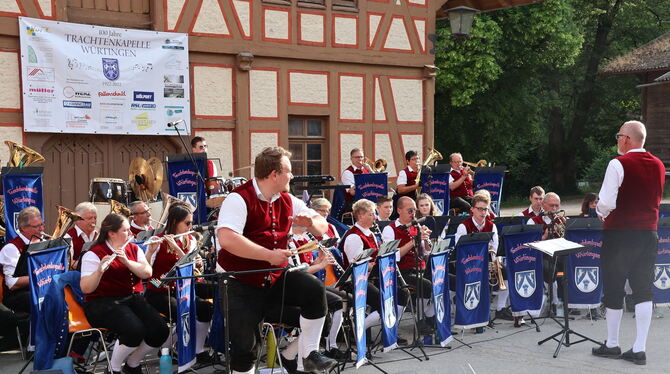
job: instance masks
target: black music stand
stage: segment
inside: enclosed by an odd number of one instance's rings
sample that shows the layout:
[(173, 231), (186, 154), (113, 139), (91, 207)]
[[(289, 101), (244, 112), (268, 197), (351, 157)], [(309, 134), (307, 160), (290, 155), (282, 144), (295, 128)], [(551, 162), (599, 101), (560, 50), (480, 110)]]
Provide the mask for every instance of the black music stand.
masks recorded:
[(62, 246), (71, 246), (71, 238), (55, 238), (57, 239), (43, 241), (29, 244), (27, 248), (21, 253), (14, 271), (13, 277), (17, 278), (23, 276), (28, 276), (28, 264), (27, 259), (28, 255), (45, 250)]
[(393, 220), (388, 220), (386, 221), (377, 221), (377, 224), (379, 228), (380, 233), (382, 233), (385, 227), (394, 222)]
[[(563, 261), (563, 270), (564, 276), (562, 277), (563, 289), (563, 304), (564, 312), (563, 323), (555, 318), (551, 317), (554, 321), (558, 323), (561, 328), (558, 332), (538, 342), (538, 346), (550, 340), (559, 342), (553, 356), (555, 358), (557, 357), (563, 344), (567, 347), (571, 345), (586, 341), (590, 341), (596, 344), (601, 344), (601, 343), (571, 329), (569, 325), (567, 279), (566, 273), (567, 261)], [(534, 249), (538, 250), (553, 257), (565, 256), (585, 250), (588, 247), (560, 238), (556, 239), (547, 240), (535, 243), (528, 243), (527, 245)], [(582, 339), (570, 343), (570, 334), (576, 335)], [(560, 339), (556, 338), (560, 335)]]
[[(458, 226), (466, 220), (471, 218), (471, 216), (446, 216), (449, 218), (449, 222), (446, 231), (446, 235), (455, 235), (455, 234), (457, 230)], [(458, 243), (454, 243), (455, 246)]]

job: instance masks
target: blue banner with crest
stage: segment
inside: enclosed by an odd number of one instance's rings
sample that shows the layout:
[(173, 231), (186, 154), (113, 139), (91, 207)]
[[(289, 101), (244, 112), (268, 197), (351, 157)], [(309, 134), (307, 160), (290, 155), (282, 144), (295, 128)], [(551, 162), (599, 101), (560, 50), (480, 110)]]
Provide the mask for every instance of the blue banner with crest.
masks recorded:
[(654, 292), (653, 300), (656, 306), (670, 306), (670, 226), (658, 226), (658, 234), (659, 240), (654, 270), (653, 294)]
[(484, 170), (501, 170), (491, 172), (483, 171), (478, 168), (474, 178), (474, 191), (485, 189), (489, 191), (491, 195), (491, 209), (498, 217), (500, 214), (500, 204), (502, 196), (502, 192), (504, 176), (504, 168), (498, 167), (488, 168)]
[(449, 289), (449, 279), (447, 271), (448, 259), (448, 251), (433, 255), (431, 255), (430, 260), (433, 290), (432, 294), (435, 313), (437, 331), (437, 335), (441, 346), (446, 347), (453, 338), (451, 332), (451, 307)]
[(354, 299), (355, 321), (355, 334), (357, 350), (356, 367), (358, 368), (366, 362), (366, 343), (365, 322), (367, 303), (368, 268), (368, 261), (353, 264)]
[(489, 261), (488, 248), (489, 241), (475, 241), (456, 245), (456, 268), (455, 303), (456, 309), (454, 326), (458, 328), (473, 328), (487, 326), (490, 316), (490, 298), (488, 265)]
[(39, 167), (30, 167), (26, 168), (2, 168), (2, 179), (4, 202), (4, 216), (6, 232), (5, 237), (5, 243), (17, 236), (17, 223), (19, 212), (26, 207), (34, 206), (43, 212), (43, 198), (42, 175), (43, 168)]
[(441, 215), (448, 215), (450, 200), (449, 179), (450, 173), (431, 173), (423, 177), (421, 183), (421, 192), (430, 195)]
[(355, 200), (363, 199), (367, 199), (373, 202), (376, 202), (378, 198), (388, 196), (388, 173), (369, 173), (367, 174), (354, 174), (355, 182)]
[(505, 251), (509, 295), (511, 308), (513, 316), (524, 316), (527, 312), (533, 315), (539, 314), (542, 305), (543, 291), (543, 272), (542, 253), (527, 246), (525, 243), (533, 242), (541, 240), (542, 231), (538, 230), (532, 231), (516, 232), (503, 235), (503, 239)]
[[(193, 162), (189, 159), (185, 160), (168, 160), (167, 165), (167, 173), (168, 177), (169, 193), (180, 200), (187, 202), (196, 208), (193, 216), (196, 223), (203, 223), (207, 221), (207, 211), (205, 203), (207, 197), (203, 183), (197, 175)], [(203, 158), (196, 158), (194, 159), (201, 176), (205, 178), (207, 174), (207, 160)]]
[(397, 347), (398, 327), (398, 323), (400, 318), (397, 314), (397, 293), (396, 252), (394, 251), (383, 256), (377, 258), (379, 271), (381, 307), (380, 313), (382, 318), (382, 340), (384, 353)]
[(31, 300), (30, 311), (30, 324), (31, 344), (36, 344), (35, 333), (37, 330), (37, 325), (44, 298), (52, 284), (54, 275), (65, 273), (68, 269), (67, 264), (67, 256), (70, 245), (62, 245), (60, 246), (29, 253), (27, 257), (27, 264), (30, 288)]
[(566, 239), (589, 248), (586, 250), (571, 254), (567, 256), (566, 273), (568, 288), (568, 308), (594, 308), (599, 306), (601, 302), (603, 284), (600, 266), (600, 253), (602, 245), (602, 228), (589, 228), (587, 229), (570, 229), (566, 231)]
[[(176, 284), (177, 312), (177, 335), (178, 373), (190, 368), (196, 361), (195, 345), (196, 339), (196, 316), (195, 289), (192, 279), (177, 279)], [(177, 267), (176, 277), (189, 277), (193, 276), (193, 262)]]

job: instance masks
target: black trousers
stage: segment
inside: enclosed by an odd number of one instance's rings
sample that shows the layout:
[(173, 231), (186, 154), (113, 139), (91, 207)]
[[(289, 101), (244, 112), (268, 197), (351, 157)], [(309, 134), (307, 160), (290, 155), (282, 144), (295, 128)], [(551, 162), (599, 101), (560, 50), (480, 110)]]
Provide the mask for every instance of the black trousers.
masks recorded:
[[(167, 292), (156, 292), (148, 289), (145, 293), (145, 297), (148, 303), (160, 313), (167, 317), (171, 315), (174, 322), (178, 313), (177, 308), (177, 301), (173, 290), (168, 297)], [(200, 322), (211, 322), (213, 311), (213, 304), (204, 300), (197, 295), (195, 300), (196, 304), (196, 312), (197, 316), (196, 319)]]
[(427, 270), (420, 271), (420, 275), (414, 270), (401, 270), (401, 273), (404, 279), (408, 286), (414, 288), (416, 293), (419, 298), (430, 298), (432, 295), (432, 283), (430, 279), (431, 275)]
[(169, 333), (168, 327), (165, 321), (160, 315), (146, 300), (141, 294), (137, 293), (128, 296), (118, 297), (96, 297), (86, 303), (84, 309), (86, 316), (92, 326), (105, 328), (117, 334), (119, 338), (120, 343), (129, 347), (138, 347), (143, 340), (151, 347), (160, 347), (167, 338)]
[(2, 303), (8, 308), (17, 313), (24, 313), (29, 314), (30, 312), (31, 296), (29, 288), (25, 287), (14, 291), (9, 291), (4, 295)]
[(603, 243), (601, 253), (601, 263), (603, 282), (603, 302), (608, 309), (622, 309), (625, 292), (625, 283), (627, 279), (632, 290), (632, 298), (635, 304), (651, 301), (653, 296), (652, 287), (654, 276), (654, 268), (658, 244), (658, 236), (656, 231), (636, 230), (605, 230), (603, 234)]
[[(285, 272), (271, 288), (261, 288), (252, 286), (231, 278), (228, 283), (229, 322), (228, 322), (231, 345), (231, 368), (236, 371), (248, 371), (254, 364), (258, 354), (258, 324), (265, 319), (266, 313), (270, 310), (282, 304), (291, 308), (299, 308), (299, 315), (309, 319), (317, 319), (325, 316), (327, 311), (325, 286), (317, 278), (310, 274), (302, 272)], [(287, 315), (291, 312), (286, 308), (283, 313)]]

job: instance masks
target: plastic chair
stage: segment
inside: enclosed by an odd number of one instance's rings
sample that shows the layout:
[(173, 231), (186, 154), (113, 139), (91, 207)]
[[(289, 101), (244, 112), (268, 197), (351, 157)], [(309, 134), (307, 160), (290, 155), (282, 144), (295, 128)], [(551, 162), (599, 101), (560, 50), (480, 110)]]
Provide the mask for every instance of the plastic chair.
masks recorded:
[[(26, 349), (24, 349), (23, 343), (21, 337), (20, 330), (18, 325), (15, 327), (17, 340), (19, 344), (22, 360), (26, 360)], [(0, 273), (0, 303), (2, 303), (4, 298), (4, 281), (5, 277), (3, 273)], [(16, 315), (21, 318), (28, 318), (30, 315), (20, 315), (16, 313), (10, 309), (10, 311)]]
[[(68, 348), (67, 354), (70, 354), (74, 340), (77, 335), (86, 336), (96, 333), (99, 335), (99, 343), (105, 353), (105, 355), (109, 372), (111, 373), (112, 371), (109, 353), (106, 346), (104, 337), (102, 328), (95, 328), (91, 326), (86, 317), (83, 309), (76, 299), (72, 290), (68, 285), (64, 290), (65, 300), (69, 310), (68, 314), (69, 326), (69, 332), (72, 334)], [(95, 372), (98, 360), (96, 354), (94, 366), (91, 372)]]

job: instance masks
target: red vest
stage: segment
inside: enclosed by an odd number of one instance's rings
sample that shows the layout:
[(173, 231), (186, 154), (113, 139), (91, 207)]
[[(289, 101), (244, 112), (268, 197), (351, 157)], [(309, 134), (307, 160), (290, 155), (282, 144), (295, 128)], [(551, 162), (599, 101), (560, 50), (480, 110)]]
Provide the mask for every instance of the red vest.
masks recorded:
[[(363, 168), (362, 168), (355, 170), (354, 169), (353, 165), (348, 166), (345, 170), (349, 170), (351, 172), (355, 175), (360, 174), (366, 174), (370, 172), (367, 169)], [(349, 193), (345, 193), (345, 201), (349, 201), (355, 198), (351, 195)]]
[[(157, 279), (168, 272), (179, 259), (178, 255), (173, 253), (169, 253), (167, 241), (162, 241), (159, 248), (156, 253), (152, 268), (152, 277)], [(192, 235), (187, 235), (188, 240), (187, 243), (183, 243), (178, 238), (174, 239), (178, 246), (185, 254), (189, 252), (189, 243), (195, 239)], [(151, 291), (161, 292), (161, 289), (155, 286), (151, 282), (147, 282), (147, 290), (153, 290)], [(174, 281), (170, 283), (170, 287), (174, 287)], [(156, 236), (161, 237), (165, 235), (162, 233)]]
[[(398, 247), (402, 247), (415, 237), (417, 234), (417, 228), (413, 225), (406, 229), (401, 228), (401, 226), (396, 226), (395, 222), (389, 224), (393, 230), (395, 239), (401, 239)], [(414, 247), (407, 252), (400, 260), (397, 267), (401, 270), (411, 270), (416, 269), (416, 255), (415, 257), (416, 248)], [(419, 269), (424, 270), (426, 265), (423, 259), (419, 259)]]
[[(361, 239), (363, 243), (363, 250), (371, 248), (379, 249), (374, 236), (371, 232), (370, 236), (366, 236), (357, 226), (353, 226), (340, 240), (340, 250), (343, 254), (343, 261), (345, 269), (349, 267), (349, 260), (344, 249), (344, 245), (346, 238), (350, 235), (358, 235)], [(371, 261), (374, 262), (378, 251), (374, 251), (371, 256)]]
[[(407, 182), (404, 186), (412, 186), (416, 184), (417, 171), (410, 171), (408, 166), (404, 170), (404, 171), (407, 177)], [(410, 192), (409, 193), (403, 194), (398, 193), (399, 196), (407, 196), (413, 199), (417, 198), (416, 197), (416, 190)]]
[[(313, 254), (310, 250), (309, 252), (305, 252), (298, 255), (299, 258), (301, 263), (311, 264), (313, 261)], [(299, 239), (291, 239), (291, 240), (293, 244), (296, 249), (303, 245), (309, 243), (309, 240), (305, 238), (301, 238)]]
[[(452, 198), (467, 196), (473, 196), (472, 184), (472, 180), (470, 178), (466, 178), (463, 182), (457, 189), (451, 190), (450, 195), (451, 199)], [(453, 169), (450, 173), (452, 177), (455, 181), (461, 178), (462, 174), (461, 172)]]
[(328, 228), (325, 234), (323, 235), (315, 236), (315, 238), (319, 241), (325, 240), (324, 239), (324, 235), (327, 235), (328, 238), (336, 238), (336, 233), (335, 235), (336, 230), (334, 226), (333, 225), (329, 223), (328, 226)]
[[(241, 195), (247, 206), (247, 218), (242, 235), (253, 242), (268, 249), (282, 248), (286, 250), (288, 242), (288, 234), (291, 224), (288, 217), (293, 215), (293, 209), (291, 197), (288, 193), (281, 193), (280, 197), (272, 203), (259, 200), (256, 194), (252, 179), (233, 191)], [(222, 247), (218, 256), (218, 264), (227, 271), (237, 271), (263, 269), (277, 267), (284, 267), (288, 264), (288, 260), (277, 266), (272, 266), (269, 262), (238, 257)], [(269, 273), (262, 273), (238, 275), (234, 277), (244, 283), (257, 287), (271, 287), (283, 271)]]
[(527, 208), (521, 212), (523, 216), (529, 217), (533, 217), (538, 216), (530, 208)]
[[(87, 302), (96, 297), (114, 297), (127, 296), (136, 293), (140, 293), (143, 291), (142, 280), (134, 274), (124, 265), (119, 261), (114, 260), (103, 274), (96, 290), (84, 296)], [(112, 255), (112, 250), (105, 244), (98, 244), (91, 247), (89, 251), (94, 253), (101, 260), (108, 255)], [(133, 261), (137, 261), (137, 251), (141, 250), (135, 243), (129, 243), (125, 248), (125, 252), (128, 259)]]
[(536, 216), (531, 216), (531, 220), (535, 223), (533, 224), (539, 224), (543, 225), (543, 230), (547, 228), (547, 224), (544, 220), (543, 216), (539, 216), (535, 215)]
[[(21, 238), (17, 233), (17, 236), (5, 244), (5, 248), (7, 244), (12, 244), (17, 247), (18, 250), (20, 254), (28, 247), (28, 244), (25, 244)], [(7, 295), (9, 291), (10, 292), (8, 287), (7, 287), (3, 277), (2, 285), (1, 286), (5, 295)], [(0, 265), (0, 272), (2, 272), (2, 265)]]
[(78, 261), (80, 257), (83, 245), (85, 244), (85, 242), (83, 238), (77, 234), (77, 231), (75, 227), (72, 227), (67, 233), (72, 239), (73, 256), (72, 261)]
[(477, 228), (472, 218), (469, 218), (462, 222), (466, 229), (468, 234), (472, 233), (485, 232), (492, 232), (493, 230), (494, 223), (493, 222), (489, 220), (485, 220), (485, 222), (484, 227), (480, 230)]
[(624, 171), (624, 177), (617, 196), (616, 207), (606, 218), (604, 224), (604, 230), (657, 230), (659, 205), (662, 198), (665, 179), (665, 167), (660, 160), (648, 152), (630, 152), (616, 158), (622, 164)]
[(208, 170), (208, 177), (212, 178), (217, 176), (215, 165), (213, 161), (211, 160), (207, 160)]
[(130, 225), (130, 229), (132, 233), (135, 237), (140, 233), (149, 230), (153, 230), (153, 227), (149, 226), (147, 230), (143, 230), (135, 227), (132, 225)]

